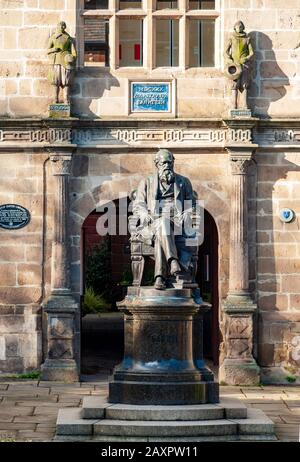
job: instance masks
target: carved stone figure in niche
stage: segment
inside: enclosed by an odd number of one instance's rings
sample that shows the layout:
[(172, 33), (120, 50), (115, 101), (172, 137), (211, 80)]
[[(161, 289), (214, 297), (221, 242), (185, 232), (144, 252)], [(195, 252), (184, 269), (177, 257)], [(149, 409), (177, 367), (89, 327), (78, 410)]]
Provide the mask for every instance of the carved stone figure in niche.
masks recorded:
[(62, 88), (64, 92), (64, 104), (70, 104), (70, 88), (72, 84), (75, 70), (77, 55), (74, 39), (66, 32), (66, 23), (62, 21), (57, 26), (55, 33), (51, 36), (49, 40), (47, 54), (48, 54), (51, 66), (49, 77), (51, 84), (55, 86), (55, 102), (59, 104), (59, 96), (60, 88)]
[(234, 109), (238, 109), (238, 96), (240, 92), (242, 102), (240, 105), (242, 109), (248, 109), (247, 99), (249, 86), (251, 79), (251, 62), (254, 56), (254, 51), (250, 36), (245, 31), (245, 27), (242, 21), (237, 21), (234, 26), (234, 31), (228, 42), (225, 51), (225, 72), (227, 77), (232, 80), (232, 105)]
[(154, 161), (157, 171), (154, 175), (142, 180), (138, 186), (133, 204), (133, 213), (138, 219), (135, 240), (139, 234), (139, 239), (149, 245), (154, 245), (155, 271), (155, 289), (166, 289), (169, 275), (175, 279), (181, 277), (184, 281), (192, 274), (194, 245), (187, 245), (187, 239), (195, 237), (196, 233), (193, 227), (192, 221), (193, 207), (195, 203), (195, 198), (190, 180), (174, 172), (174, 158), (172, 153), (164, 148), (157, 152)]

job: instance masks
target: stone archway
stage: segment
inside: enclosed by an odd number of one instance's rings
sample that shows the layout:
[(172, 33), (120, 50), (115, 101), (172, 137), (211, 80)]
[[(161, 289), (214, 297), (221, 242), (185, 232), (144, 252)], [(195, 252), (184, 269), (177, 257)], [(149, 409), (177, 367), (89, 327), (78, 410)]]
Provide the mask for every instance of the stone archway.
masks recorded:
[(198, 257), (198, 267), (196, 280), (199, 285), (201, 295), (204, 301), (211, 304), (211, 308), (208, 312), (204, 313), (203, 324), (203, 354), (205, 358), (213, 362), (215, 366), (219, 364), (219, 345), (220, 341), (219, 324), (219, 280), (218, 282), (219, 274), (219, 240), (217, 228), (213, 218), (205, 209), (204, 214), (204, 241), (199, 248)]

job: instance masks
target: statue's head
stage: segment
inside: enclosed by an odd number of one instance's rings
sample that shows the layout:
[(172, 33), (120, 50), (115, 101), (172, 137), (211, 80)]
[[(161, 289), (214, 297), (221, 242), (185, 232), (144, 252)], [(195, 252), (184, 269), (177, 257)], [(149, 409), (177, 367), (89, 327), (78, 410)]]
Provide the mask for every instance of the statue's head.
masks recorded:
[(154, 161), (155, 165), (157, 169), (159, 178), (169, 184), (173, 182), (174, 182), (175, 178), (174, 169), (174, 157), (172, 153), (166, 149), (160, 149), (156, 154)]
[(237, 21), (234, 25), (234, 29), (237, 33), (241, 33), (244, 32), (245, 28), (245, 26), (243, 22), (239, 20), (240, 21)]
[(57, 25), (57, 31), (59, 32), (63, 32), (65, 31), (67, 27), (65, 22), (64, 21), (60, 21)]

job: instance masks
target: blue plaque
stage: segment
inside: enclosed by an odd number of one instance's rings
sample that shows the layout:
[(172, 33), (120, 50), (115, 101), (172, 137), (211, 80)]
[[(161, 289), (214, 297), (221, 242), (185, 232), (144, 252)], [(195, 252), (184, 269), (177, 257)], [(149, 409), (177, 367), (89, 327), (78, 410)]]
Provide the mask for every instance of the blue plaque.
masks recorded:
[(170, 83), (131, 83), (131, 112), (170, 112)]
[(25, 208), (19, 205), (11, 204), (0, 205), (0, 227), (6, 229), (12, 230), (21, 228), (25, 226), (29, 223), (30, 219), (30, 215), (29, 211)]

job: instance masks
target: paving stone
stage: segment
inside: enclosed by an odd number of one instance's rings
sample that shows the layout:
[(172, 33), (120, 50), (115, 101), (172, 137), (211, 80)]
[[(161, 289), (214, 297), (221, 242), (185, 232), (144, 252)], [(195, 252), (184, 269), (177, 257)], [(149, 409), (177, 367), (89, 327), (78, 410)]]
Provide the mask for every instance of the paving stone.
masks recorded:
[(290, 414), (281, 414), (280, 412), (280, 416), (283, 421), (287, 423), (298, 423), (300, 426), (300, 415)]
[(55, 381), (39, 381), (38, 386), (41, 387), (51, 388), (53, 387), (55, 388), (60, 387), (64, 389), (71, 388), (80, 388), (81, 385), (80, 382), (66, 383), (67, 382)]
[(1, 410), (0, 412), (0, 423), (8, 422), (12, 422), (14, 417), (13, 415), (9, 414), (5, 414), (1, 413)]
[(202, 436), (204, 435), (215, 436), (235, 434), (237, 430), (236, 424), (231, 421), (225, 420), (220, 420), (186, 421), (176, 422), (168, 421), (149, 421), (145, 422), (139, 421), (131, 421), (130, 424), (126, 421), (116, 420), (110, 420), (101, 420), (94, 424), (94, 435), (119, 436), (135, 436), (160, 437), (164, 436), (168, 437), (177, 436)]
[(5, 414), (11, 414), (14, 416), (20, 416), (24, 415), (25, 416), (29, 416), (33, 414), (34, 409), (35, 408), (30, 406), (26, 407), (12, 405), (10, 406), (0, 404), (0, 415)]
[[(61, 408), (61, 404), (59, 403), (58, 402), (56, 406), (37, 406), (34, 410), (33, 415), (37, 415), (35, 416), (42, 415), (57, 415), (60, 408)], [(64, 406), (67, 407), (74, 407), (70, 404), (69, 406)], [(0, 414), (1, 412), (1, 405), (0, 407)]]
[(60, 409), (58, 414), (56, 430), (57, 435), (91, 435), (93, 431), (93, 426), (98, 420), (86, 419), (81, 419), (81, 409), (77, 408), (67, 408), (65, 409)]
[(30, 422), (38, 424), (38, 423), (47, 422), (50, 424), (56, 422), (56, 416), (50, 415), (52, 416), (46, 415), (35, 415), (31, 416), (19, 416), (14, 418), (14, 422)]
[(17, 430), (0, 430), (0, 443), (2, 439), (11, 438), (15, 438), (17, 434)]
[(17, 405), (24, 406), (35, 406), (40, 405), (43, 403), (47, 405), (48, 406), (51, 402), (55, 403), (58, 401), (58, 397), (49, 395), (47, 399), (38, 397), (34, 399), (30, 398), (25, 399), (24, 397), (18, 397), (14, 398), (14, 400), (9, 398), (5, 398), (4, 403), (8, 403), (15, 400), (15, 404)]
[(6, 422), (4, 423), (0, 423), (0, 430), (20, 430), (24, 429), (33, 430), (36, 428), (36, 424), (32, 423), (18, 423), (14, 422), (8, 423), (10, 422)]
[(55, 387), (51, 387), (51, 394), (55, 394), (72, 395), (87, 395), (91, 394), (91, 390), (83, 388), (73, 388)]

